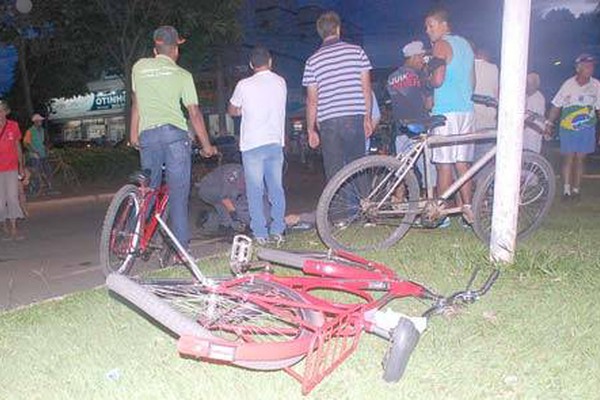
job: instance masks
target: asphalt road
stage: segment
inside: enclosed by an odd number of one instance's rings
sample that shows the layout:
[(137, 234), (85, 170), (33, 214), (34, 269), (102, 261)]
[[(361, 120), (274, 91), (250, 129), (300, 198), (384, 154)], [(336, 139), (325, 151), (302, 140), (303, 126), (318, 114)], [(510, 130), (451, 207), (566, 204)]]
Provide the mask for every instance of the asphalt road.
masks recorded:
[[(0, 241), (0, 310), (9, 309), (30, 304), (71, 293), (96, 287), (104, 283), (104, 276), (99, 265), (99, 257), (98, 250), (101, 226), (111, 195), (91, 195), (40, 202), (30, 204), (30, 218), (21, 224), (27, 240), (16, 242)], [(288, 200), (288, 210), (292, 212), (308, 211), (314, 209), (320, 192), (324, 184), (322, 172), (294, 167), (285, 175), (286, 196)], [(217, 240), (204, 240), (195, 236), (190, 244), (192, 255), (198, 258), (229, 250), (229, 243)], [(192, 228), (196, 214), (202, 204), (192, 196), (190, 218)]]
[[(22, 224), (26, 240), (15, 242), (0, 242), (0, 310), (13, 308), (83, 290), (88, 289), (104, 284), (104, 276), (99, 265), (99, 257), (98, 250), (101, 227), (110, 196), (91, 198), (67, 199), (30, 205), (30, 218)], [(193, 255), (197, 257), (227, 250), (228, 244), (222, 241), (194, 239), (191, 245)]]

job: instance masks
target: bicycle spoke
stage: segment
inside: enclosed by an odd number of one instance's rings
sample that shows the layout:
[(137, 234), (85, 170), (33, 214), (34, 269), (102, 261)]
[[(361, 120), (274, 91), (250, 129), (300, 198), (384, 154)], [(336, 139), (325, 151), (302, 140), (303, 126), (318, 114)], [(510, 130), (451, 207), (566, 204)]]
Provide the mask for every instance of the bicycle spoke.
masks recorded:
[[(369, 249), (380, 247), (385, 244), (389, 246), (396, 236), (400, 237), (410, 226), (415, 216), (414, 210), (418, 205), (418, 187), (415, 182), (403, 180), (399, 182), (395, 175), (401, 163), (391, 157), (377, 158), (370, 157), (365, 160), (371, 164), (360, 165), (339, 183), (336, 190), (328, 199), (327, 214), (327, 236), (332, 236), (330, 246), (348, 249)], [(410, 174), (411, 179), (415, 178)]]
[(216, 336), (229, 341), (255, 342), (276, 342), (287, 341), (299, 335), (302, 329), (302, 317), (300, 310), (281, 305), (282, 293), (277, 288), (248, 282), (239, 286), (229, 288), (220, 294), (200, 284), (192, 284), (172, 286), (160, 285), (147, 285), (155, 294), (169, 302), (175, 309), (195, 320), (202, 326)]

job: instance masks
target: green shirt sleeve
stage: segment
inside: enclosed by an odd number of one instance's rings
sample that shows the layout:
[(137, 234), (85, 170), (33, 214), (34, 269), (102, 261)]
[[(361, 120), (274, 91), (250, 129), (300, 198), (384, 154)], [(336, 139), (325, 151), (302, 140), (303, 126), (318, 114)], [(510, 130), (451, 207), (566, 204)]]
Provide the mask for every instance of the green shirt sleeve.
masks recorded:
[(184, 106), (197, 105), (198, 103), (198, 99), (196, 89), (191, 74), (186, 73), (185, 80), (183, 88), (182, 99)]

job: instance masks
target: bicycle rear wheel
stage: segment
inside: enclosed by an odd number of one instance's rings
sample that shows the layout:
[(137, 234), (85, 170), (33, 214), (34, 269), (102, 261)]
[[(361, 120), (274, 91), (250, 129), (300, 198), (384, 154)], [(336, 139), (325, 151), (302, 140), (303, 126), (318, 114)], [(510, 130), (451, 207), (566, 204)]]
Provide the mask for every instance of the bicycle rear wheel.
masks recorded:
[(100, 263), (104, 273), (108, 276), (111, 273), (127, 274), (132, 268), (136, 258), (141, 237), (142, 220), (139, 215), (141, 207), (141, 200), (137, 186), (129, 184), (122, 187), (115, 195), (107, 211), (103, 224), (100, 245)]
[(322, 313), (299, 306), (306, 302), (299, 294), (282, 285), (257, 279), (238, 280), (214, 279), (218, 283), (224, 284), (216, 291), (200, 283), (187, 280), (170, 280), (166, 279), (137, 282), (117, 274), (111, 274), (107, 279), (107, 287), (132, 303), (169, 330), (178, 336), (190, 335), (206, 340), (207, 358), (226, 361), (242, 367), (260, 370), (275, 370), (293, 365), (304, 357), (314, 337), (314, 332), (304, 325), (319, 326), (323, 321)]
[[(517, 241), (523, 241), (538, 228), (549, 211), (556, 191), (556, 181), (553, 169), (549, 162), (539, 154), (530, 152), (524, 152), (522, 158), (517, 229)], [(487, 176), (478, 183), (473, 199), (473, 209), (475, 216), (473, 228), (478, 238), (485, 243), (490, 243), (494, 192), (494, 169)]]
[(328, 183), (319, 200), (316, 216), (317, 228), (323, 242), (331, 248), (351, 251), (372, 250), (388, 248), (402, 238), (411, 226), (418, 211), (419, 193), (418, 181), (412, 171), (408, 171), (402, 180), (398, 182), (397, 173), (405, 164), (391, 156), (368, 156), (355, 161), (342, 168)]

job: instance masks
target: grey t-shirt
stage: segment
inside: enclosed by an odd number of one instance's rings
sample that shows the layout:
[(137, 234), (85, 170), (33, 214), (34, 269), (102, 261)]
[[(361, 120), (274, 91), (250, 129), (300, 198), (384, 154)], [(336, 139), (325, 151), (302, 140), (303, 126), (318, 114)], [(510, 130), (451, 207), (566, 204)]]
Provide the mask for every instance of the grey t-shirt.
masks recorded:
[(199, 182), (195, 184), (200, 198), (204, 201), (211, 204), (217, 203), (226, 198), (230, 199), (235, 202), (239, 198), (245, 195), (245, 186), (243, 168), (240, 164), (225, 164), (218, 167), (203, 177)]

